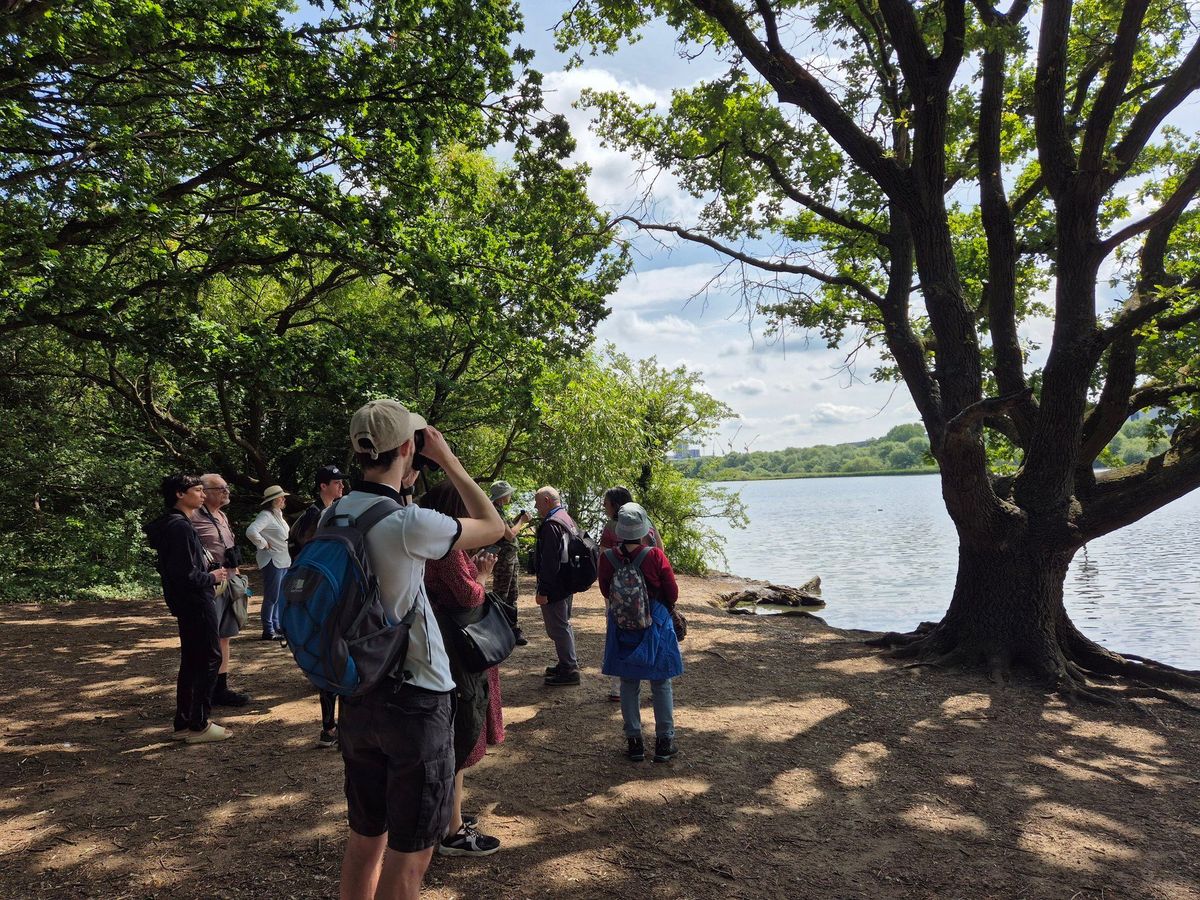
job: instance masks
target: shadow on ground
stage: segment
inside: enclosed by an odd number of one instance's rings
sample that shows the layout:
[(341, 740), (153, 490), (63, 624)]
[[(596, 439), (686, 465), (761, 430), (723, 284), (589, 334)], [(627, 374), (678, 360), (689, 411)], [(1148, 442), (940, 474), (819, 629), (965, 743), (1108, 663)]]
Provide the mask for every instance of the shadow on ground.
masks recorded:
[[(484, 860), (435, 859), (427, 883), (432, 898), (592, 897), (881, 897), (1200, 898), (1200, 783), (1196, 725), (1181, 712), (1154, 707), (1155, 716), (1062, 707), (1026, 690), (900, 668), (838, 632), (806, 619), (725, 617), (705, 605), (715, 586), (685, 578), (683, 602), (693, 625), (686, 646), (687, 673), (676, 683), (678, 757), (668, 765), (625, 761), (619, 712), (598, 672), (603, 617), (595, 592), (580, 597), (576, 621), (586, 680), (581, 688), (546, 689), (539, 678), (551, 649), (538, 627), (502, 670), (509, 738), (467, 775), (468, 810), (505, 843), (500, 853)], [(318, 704), (282, 649), (247, 637), (235, 641), (234, 685), (255, 695), (250, 707), (219, 718), (235, 729), (234, 740), (206, 747), (184, 747), (168, 740), (177, 654), (173, 622), (158, 603), (111, 602), (0, 608), (0, 820), (0, 893), (5, 897), (334, 897), (344, 830), (340, 758), (314, 748)], [(654, 721), (647, 698), (643, 716), (648, 734)]]

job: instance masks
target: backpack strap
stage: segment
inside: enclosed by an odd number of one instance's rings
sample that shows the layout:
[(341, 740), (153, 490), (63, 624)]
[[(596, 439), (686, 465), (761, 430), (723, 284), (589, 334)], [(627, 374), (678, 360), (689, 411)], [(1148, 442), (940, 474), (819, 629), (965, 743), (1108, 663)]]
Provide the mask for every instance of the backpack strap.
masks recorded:
[[(386, 497), (378, 497), (361, 513), (356, 517), (343, 515), (348, 524), (359, 529), (364, 535), (380, 521), (403, 506), (390, 498)], [(340, 498), (323, 511), (318, 522), (318, 527), (325, 527), (334, 523), (339, 515), (336, 510), (342, 498)]]
[(400, 504), (390, 498), (382, 497), (373, 503), (365, 510), (352, 520), (354, 524), (364, 536), (378, 523), (396, 511), (403, 508)]
[(641, 566), (653, 547), (647, 546), (643, 546), (637, 555), (632, 560), (633, 564), (640, 570)]

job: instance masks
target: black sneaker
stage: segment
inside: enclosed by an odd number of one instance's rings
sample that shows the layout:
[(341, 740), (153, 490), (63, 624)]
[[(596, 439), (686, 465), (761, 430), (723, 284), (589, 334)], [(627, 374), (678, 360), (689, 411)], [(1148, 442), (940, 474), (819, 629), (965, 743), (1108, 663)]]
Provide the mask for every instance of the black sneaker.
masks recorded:
[(465, 823), (456, 833), (444, 838), (437, 847), (438, 854), (445, 856), (487, 856), (497, 852), (500, 847), (500, 842), (497, 838), (479, 833), (474, 827)]
[(569, 670), (562, 670), (551, 675), (547, 675), (544, 681), (545, 685), (550, 686), (580, 686), (581, 680), (579, 669), (571, 669)]
[(676, 755), (678, 751), (673, 739), (664, 736), (656, 737), (655, 753), (653, 758), (655, 762), (666, 762)]
[(526, 646), (529, 642), (521, 629), (514, 629), (515, 642), (516, 646)]
[(629, 760), (636, 762), (644, 761), (645, 757), (645, 749), (642, 737), (631, 737), (627, 738), (627, 756)]
[(561, 670), (561, 666), (557, 664), (552, 666), (546, 666), (544, 671), (546, 676), (550, 676), (558, 674)]
[(338, 745), (338, 736), (336, 727), (330, 730), (322, 729), (317, 744), (317, 748), (330, 748)]
[(261, 636), (260, 640), (265, 641), (275, 641), (279, 639), (277, 635), (273, 631), (269, 630), (264, 630)]
[(250, 699), (248, 695), (227, 689), (223, 691), (215, 691), (212, 698), (212, 705), (216, 706), (235, 707), (241, 707), (247, 705)]

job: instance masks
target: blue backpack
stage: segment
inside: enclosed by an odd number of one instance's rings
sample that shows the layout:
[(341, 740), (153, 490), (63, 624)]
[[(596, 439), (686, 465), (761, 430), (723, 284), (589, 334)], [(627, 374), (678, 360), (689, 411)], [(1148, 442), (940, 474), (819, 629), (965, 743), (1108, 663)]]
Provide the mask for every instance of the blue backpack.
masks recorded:
[(382, 601), (367, 549), (366, 536), (373, 526), (402, 507), (392, 499), (380, 498), (357, 517), (337, 513), (336, 501), (321, 519), (314, 537), (303, 547), (284, 577), (281, 593), (281, 626), (297, 663), (312, 685), (345, 697), (363, 696), (403, 665), (409, 642), (409, 631), (417, 613), (417, 604), (398, 622), (390, 622)]

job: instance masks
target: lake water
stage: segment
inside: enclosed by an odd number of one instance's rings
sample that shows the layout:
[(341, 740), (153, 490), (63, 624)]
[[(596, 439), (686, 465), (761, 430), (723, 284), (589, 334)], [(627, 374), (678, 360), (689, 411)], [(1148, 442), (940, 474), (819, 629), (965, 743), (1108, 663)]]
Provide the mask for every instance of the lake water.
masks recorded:
[[(833, 626), (874, 630), (909, 630), (921, 621), (939, 621), (950, 602), (956, 571), (957, 539), (940, 494), (940, 482), (936, 476), (884, 476), (737, 482), (722, 485), (740, 494), (750, 513), (750, 526), (747, 530), (719, 529), (726, 539), (727, 570), (741, 576), (798, 585), (819, 574), (827, 607), (817, 613)], [(1195, 491), (1136, 523), (1093, 542), (1077, 552), (1065, 585), (1067, 609), (1081, 631), (1113, 650), (1146, 656), (1191, 670), (1200, 666), (1200, 493)]]

